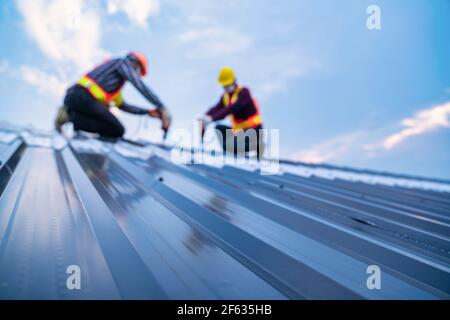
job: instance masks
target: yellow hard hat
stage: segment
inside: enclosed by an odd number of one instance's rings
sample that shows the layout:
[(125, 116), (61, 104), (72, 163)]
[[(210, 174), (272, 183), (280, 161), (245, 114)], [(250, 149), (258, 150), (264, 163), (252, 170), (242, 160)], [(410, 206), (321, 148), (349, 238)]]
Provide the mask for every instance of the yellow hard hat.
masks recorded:
[(220, 72), (218, 79), (219, 84), (222, 86), (228, 86), (233, 84), (234, 82), (235, 84), (235, 74), (233, 70), (229, 67), (223, 67)]

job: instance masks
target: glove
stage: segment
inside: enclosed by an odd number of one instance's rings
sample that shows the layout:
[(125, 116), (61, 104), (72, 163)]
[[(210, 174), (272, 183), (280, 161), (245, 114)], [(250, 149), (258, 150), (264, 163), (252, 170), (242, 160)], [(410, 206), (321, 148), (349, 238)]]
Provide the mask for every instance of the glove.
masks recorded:
[(171, 123), (172, 117), (168, 109), (164, 107), (159, 109), (161, 121), (162, 121), (162, 126), (163, 130), (168, 130), (168, 127), (169, 129)]
[(150, 109), (152, 110), (148, 110), (148, 114), (150, 117), (157, 118), (161, 118), (161, 114), (159, 110), (157, 109)]
[(212, 117), (208, 115), (205, 115), (205, 116), (199, 119), (200, 122), (201, 120), (202, 127), (205, 128), (213, 121)]
[(201, 136), (203, 137), (206, 130), (206, 128), (213, 120), (211, 116), (207, 115), (205, 115), (205, 116), (197, 120), (200, 122)]
[(167, 108), (163, 107), (164, 108), (156, 109), (149, 109), (147, 113), (150, 117), (157, 118), (161, 119), (162, 123), (162, 126), (165, 130), (169, 128), (171, 121), (171, 115)]

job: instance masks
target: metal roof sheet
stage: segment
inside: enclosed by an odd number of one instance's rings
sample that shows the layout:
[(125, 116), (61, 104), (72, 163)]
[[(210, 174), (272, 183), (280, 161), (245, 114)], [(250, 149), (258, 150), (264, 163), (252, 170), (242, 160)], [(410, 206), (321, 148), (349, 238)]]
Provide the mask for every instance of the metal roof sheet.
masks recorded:
[[(311, 176), (302, 176), (291, 173), (269, 176), (236, 166), (176, 165), (163, 155), (165, 150), (154, 146), (140, 147), (121, 142), (115, 145), (94, 140), (74, 140), (68, 144), (55, 142), (53, 136), (25, 135), (4, 132), (0, 145), (0, 299), (15, 299), (304, 299), (448, 299), (450, 295), (450, 193)], [(366, 286), (368, 265), (378, 265), (381, 270), (382, 286), (380, 290), (371, 290)], [(67, 268), (76, 264), (81, 270), (81, 290), (67, 290)]]

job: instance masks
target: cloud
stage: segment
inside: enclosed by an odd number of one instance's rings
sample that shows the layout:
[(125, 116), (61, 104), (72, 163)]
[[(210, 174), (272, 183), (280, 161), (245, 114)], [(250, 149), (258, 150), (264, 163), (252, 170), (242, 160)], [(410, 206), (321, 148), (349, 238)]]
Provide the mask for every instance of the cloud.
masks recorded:
[(12, 68), (9, 62), (5, 60), (0, 60), (0, 74), (5, 74), (13, 78), (19, 79), (33, 86), (42, 94), (49, 97), (56, 98), (60, 99), (64, 93), (66, 89), (69, 82), (53, 74), (48, 73), (35, 67), (30, 66), (26, 65), (22, 65), (17, 68)]
[(19, 69), (19, 75), (22, 80), (36, 87), (38, 91), (45, 95), (55, 98), (61, 98), (65, 91), (67, 84), (55, 75), (49, 74), (33, 67), (23, 65)]
[(195, 55), (203, 57), (208, 56), (220, 56), (233, 54), (245, 50), (251, 46), (252, 40), (249, 36), (241, 32), (239, 32), (230, 28), (224, 28), (216, 26), (210, 26), (206, 27), (191, 28), (178, 35), (179, 42), (183, 44), (191, 44), (196, 46)]
[(4, 60), (0, 60), (0, 73), (6, 73), (9, 69), (9, 64), (8, 62)]
[[(179, 44), (184, 46), (187, 54), (188, 58), (218, 58), (223, 59), (238, 53), (242, 53), (251, 47), (253, 43), (253, 38), (249, 35), (239, 28), (240, 24), (229, 20), (227, 24), (219, 23), (224, 19), (230, 20), (225, 17), (227, 11), (236, 9), (232, 2), (228, 1), (218, 3), (213, 1), (197, 0), (186, 0), (182, 1), (166, 0), (166, 4), (173, 6), (177, 11), (181, 13), (181, 31), (176, 35), (175, 39)], [(195, 6), (195, 10), (191, 9)]]
[(304, 150), (298, 152), (293, 156), (294, 160), (310, 163), (316, 164), (338, 159), (346, 155), (352, 151), (360, 146), (359, 142), (364, 134), (359, 131), (349, 133), (345, 134), (330, 139), (317, 145), (312, 148)]
[(289, 48), (283, 48), (275, 52), (263, 49), (244, 65), (240, 67), (247, 72), (255, 83), (254, 88), (261, 101), (266, 100), (275, 94), (286, 90), (292, 81), (302, 77), (319, 68), (320, 64), (316, 60), (307, 58), (294, 46)]
[(302, 77), (319, 68), (320, 64), (314, 59), (307, 58), (296, 46), (285, 46), (276, 50), (263, 46), (257, 46), (252, 36), (238, 30), (238, 29), (218, 27), (210, 23), (201, 27), (190, 28), (177, 36), (178, 42), (184, 45), (191, 45), (186, 49), (189, 58), (219, 58), (235, 68), (238, 73), (238, 79), (245, 79), (250, 82), (261, 103), (265, 101), (276, 93), (286, 90), (293, 80)]
[(85, 0), (73, 0), (69, 1), (51, 0), (16, 0), (17, 6), (24, 19), (26, 31), (36, 42), (43, 53), (51, 59), (56, 61), (74, 65), (79, 71), (89, 67), (94, 63), (104, 58), (107, 53), (101, 48), (100, 44), (102, 31), (101, 26), (101, 18), (96, 10), (95, 3)]
[(450, 128), (450, 102), (417, 112), (412, 118), (403, 119), (401, 123), (405, 128), (396, 133), (390, 135), (383, 139), (379, 138), (381, 132), (385, 132), (385, 127), (379, 128), (375, 130), (360, 130), (340, 135), (325, 141), (309, 149), (303, 150), (294, 154), (292, 158), (296, 160), (311, 163), (320, 163), (339, 160), (346, 158), (346, 160), (352, 160), (348, 157), (376, 157), (383, 151), (389, 151), (413, 136), (421, 135), (440, 128)]
[[(223, 65), (229, 65), (236, 70), (238, 79), (241, 83), (250, 85), (262, 104), (275, 94), (288, 89), (293, 81), (308, 74), (320, 66), (316, 59), (309, 59), (298, 45), (281, 38), (280, 45), (275, 46), (266, 41), (270, 35), (274, 24), (271, 20), (266, 27), (271, 29), (263, 32), (259, 29), (255, 30), (249, 26), (249, 22), (252, 18), (242, 20), (241, 14), (234, 15), (230, 13), (243, 8), (239, 1), (230, 1), (222, 2), (195, 0), (187, 1), (165, 0), (170, 3), (183, 13), (181, 23), (184, 28), (176, 37), (179, 45), (183, 47), (183, 51), (188, 59), (210, 59), (211, 63), (204, 65), (205, 73), (211, 74), (213, 65), (217, 70)], [(219, 21), (227, 21), (227, 24), (220, 24)], [(191, 10), (194, 5), (196, 10)], [(290, 22), (285, 20), (284, 24)]]
[(125, 13), (130, 21), (136, 25), (142, 27), (146, 27), (148, 20), (150, 16), (159, 14), (160, 8), (160, 4), (159, 0), (108, 0), (107, 5), (107, 9), (109, 14), (113, 15), (121, 12)]
[(383, 142), (383, 147), (388, 150), (389, 150), (411, 137), (424, 134), (439, 128), (449, 128), (450, 126), (449, 118), (450, 112), (450, 102), (417, 112), (413, 118), (407, 118), (401, 121), (402, 126), (406, 128), (385, 138)]

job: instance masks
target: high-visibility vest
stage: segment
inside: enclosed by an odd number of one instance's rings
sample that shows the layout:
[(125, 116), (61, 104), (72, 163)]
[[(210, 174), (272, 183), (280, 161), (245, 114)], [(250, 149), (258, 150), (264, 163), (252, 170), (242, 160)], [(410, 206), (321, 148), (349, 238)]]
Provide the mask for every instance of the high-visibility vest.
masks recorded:
[(96, 82), (86, 75), (78, 81), (78, 84), (82, 86), (88, 90), (94, 98), (103, 103), (108, 104), (112, 102), (119, 107), (123, 102), (123, 98), (120, 90), (112, 93), (109, 93), (102, 89)]
[[(231, 114), (231, 119), (233, 126), (233, 131), (236, 131), (240, 129), (244, 130), (257, 127), (262, 124), (262, 120), (259, 109), (259, 105), (256, 100), (252, 97), (253, 102), (256, 108), (256, 114), (251, 116), (248, 118), (243, 120), (237, 119)], [(223, 96), (223, 104), (226, 108), (230, 106), (237, 102), (239, 95), (242, 90), (242, 87), (237, 87), (237, 88), (231, 97), (227, 91)]]

